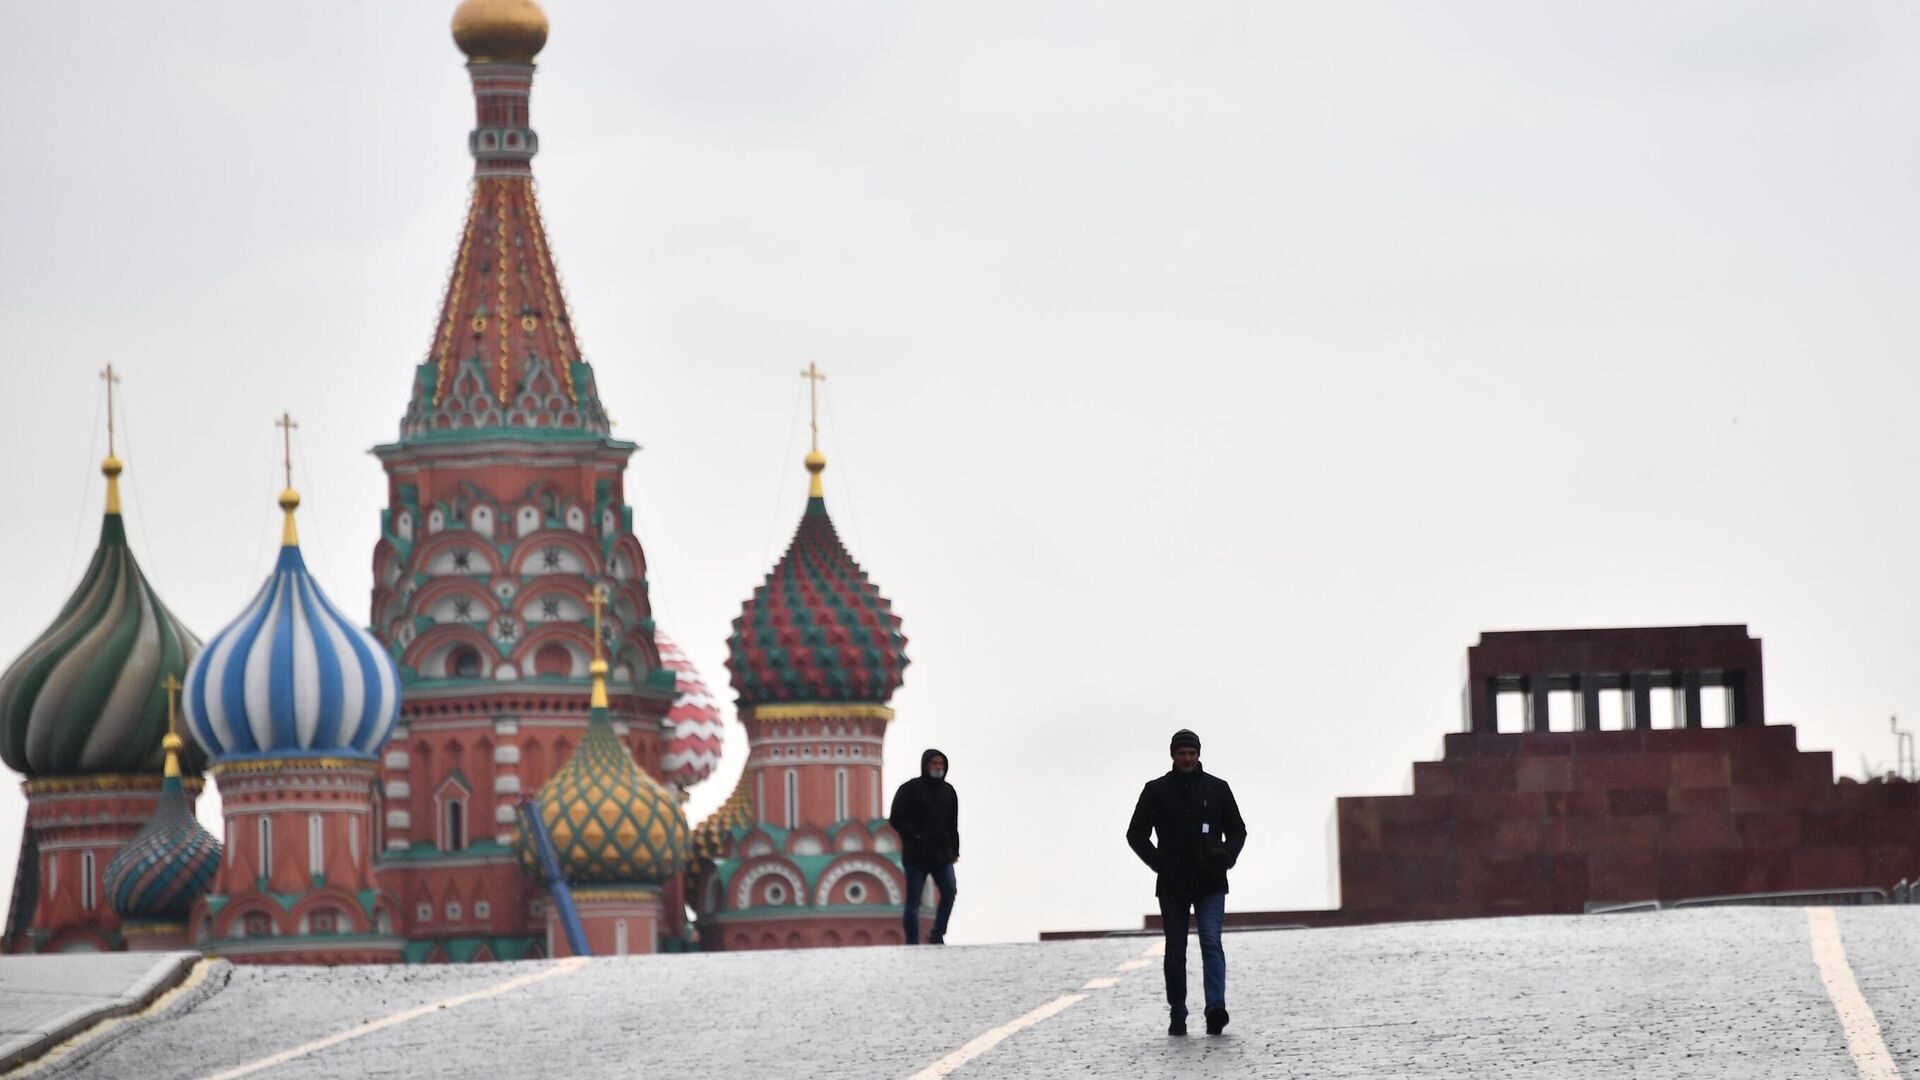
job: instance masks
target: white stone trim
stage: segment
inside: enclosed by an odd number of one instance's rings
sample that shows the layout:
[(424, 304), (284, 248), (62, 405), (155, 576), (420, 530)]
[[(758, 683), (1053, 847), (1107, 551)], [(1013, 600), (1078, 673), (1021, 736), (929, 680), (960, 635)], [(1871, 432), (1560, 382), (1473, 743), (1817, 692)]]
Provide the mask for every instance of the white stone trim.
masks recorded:
[(327, 813), (340, 813), (364, 816), (370, 814), (370, 807), (332, 802), (309, 803), (299, 802), (290, 802), (271, 805), (252, 806), (229, 803), (223, 807), (223, 814), (230, 819), (253, 815), (267, 815), (288, 811), (315, 811)]
[(903, 890), (892, 874), (891, 864), (882, 864), (875, 860), (863, 858), (846, 859), (832, 866), (821, 878), (814, 901), (815, 906), (826, 906), (833, 889), (849, 873), (862, 872), (879, 879), (886, 891), (889, 905), (898, 906), (904, 903)]
[(743, 872), (734, 886), (736, 908), (752, 907), (753, 887), (763, 878), (771, 874), (781, 877), (792, 889), (793, 902), (791, 906), (800, 907), (807, 893), (804, 877), (794, 868), (781, 862), (766, 862)]

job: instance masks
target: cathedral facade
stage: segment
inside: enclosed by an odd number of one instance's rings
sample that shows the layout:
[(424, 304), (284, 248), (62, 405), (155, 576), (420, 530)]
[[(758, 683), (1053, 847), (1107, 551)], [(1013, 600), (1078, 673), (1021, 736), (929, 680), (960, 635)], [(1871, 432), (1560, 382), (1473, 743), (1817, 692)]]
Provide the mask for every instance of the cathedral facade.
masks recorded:
[[(729, 666), (752, 749), (732, 798), (696, 829), (684, 817), (685, 792), (718, 765), (722, 716), (697, 671), (653, 622), (646, 557), (623, 486), (634, 443), (615, 437), (574, 330), (534, 193), (529, 96), (548, 21), (532, 0), (465, 0), (452, 23), (475, 93), (472, 197), (426, 358), (415, 368), (397, 440), (374, 449), (389, 481), (372, 558), (374, 583), (366, 626), (337, 608), (302, 560), (289, 466), (280, 559), (252, 602), (204, 645), (169, 614), (128, 551), (117, 499), (118, 458), (108, 456), (109, 502), (99, 550), (67, 608), (0, 680), (0, 759), (25, 777), (30, 809), (5, 935), (10, 952), (194, 946), (245, 963), (456, 962), (668, 950), (899, 942), (903, 883), (897, 839), (886, 824), (880, 750), (906, 660), (898, 618), (841, 545), (825, 510), (818, 445), (806, 460), (812, 492), (792, 547), (747, 603), (729, 639)], [(190, 810), (206, 768), (223, 796), (224, 841), (201, 831)]]

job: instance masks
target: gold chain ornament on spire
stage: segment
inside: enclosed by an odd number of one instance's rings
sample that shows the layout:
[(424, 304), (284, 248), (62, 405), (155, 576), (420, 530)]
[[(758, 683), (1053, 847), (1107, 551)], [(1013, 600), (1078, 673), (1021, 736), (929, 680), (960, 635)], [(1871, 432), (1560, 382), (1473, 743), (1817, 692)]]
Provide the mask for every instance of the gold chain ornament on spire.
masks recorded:
[(799, 373), (801, 378), (808, 379), (810, 415), (811, 449), (805, 459), (805, 466), (810, 475), (809, 498), (823, 498), (824, 493), (821, 475), (826, 465), (826, 459), (819, 449), (818, 428), (818, 386), (828, 377), (817, 369), (817, 364), (810, 362), (807, 369)]
[(120, 378), (109, 363), (99, 374), (106, 385), (107, 400), (106, 404), (108, 443), (108, 452), (101, 465), (101, 470), (106, 479), (105, 513), (112, 515), (121, 514), (118, 478), (123, 469), (123, 464), (115, 452), (115, 398), (114, 389)]
[(592, 610), (593, 626), (593, 657), (590, 667), (592, 682), (590, 707), (603, 709), (609, 707), (605, 683), (608, 666), (602, 655), (602, 609), (608, 602), (604, 586), (597, 584), (592, 587), (588, 602)]
[(178, 758), (179, 751), (184, 745), (182, 738), (177, 733), (177, 705), (179, 692), (183, 685), (170, 673), (163, 681), (163, 687), (167, 695), (168, 717), (167, 733), (163, 738), (163, 745), (165, 752), (164, 777), (175, 778), (181, 776)]
[(300, 503), (300, 498), (292, 483), (291, 464), (291, 439), (293, 430), (299, 425), (291, 419), (290, 414), (284, 411), (282, 417), (274, 423), (283, 431), (283, 463), (285, 486), (277, 502), (284, 512), (282, 546), (296, 546), (298, 542), (294, 513)]

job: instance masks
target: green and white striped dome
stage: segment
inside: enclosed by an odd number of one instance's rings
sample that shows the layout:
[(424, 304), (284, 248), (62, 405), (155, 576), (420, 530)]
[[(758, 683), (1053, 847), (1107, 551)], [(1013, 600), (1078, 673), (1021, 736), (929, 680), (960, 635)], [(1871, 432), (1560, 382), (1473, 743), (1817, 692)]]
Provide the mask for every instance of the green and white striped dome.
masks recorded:
[[(167, 730), (167, 677), (180, 680), (202, 643), (174, 618), (151, 587), (129, 549), (118, 503), (119, 459), (109, 456), (102, 467), (108, 478), (107, 508), (98, 546), (82, 580), (52, 625), (0, 676), (0, 762), (29, 778), (98, 774), (155, 773), (163, 764), (162, 739)], [(204, 768), (204, 756), (190, 742), (183, 766), (195, 775)]]

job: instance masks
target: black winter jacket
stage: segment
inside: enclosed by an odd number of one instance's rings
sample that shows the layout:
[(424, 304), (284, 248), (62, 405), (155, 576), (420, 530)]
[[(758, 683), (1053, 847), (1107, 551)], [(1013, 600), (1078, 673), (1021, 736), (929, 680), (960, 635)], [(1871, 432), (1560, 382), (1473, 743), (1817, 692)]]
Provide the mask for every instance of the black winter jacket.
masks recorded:
[[(1198, 768), (1190, 774), (1172, 770), (1144, 785), (1127, 830), (1127, 842), (1143, 862), (1157, 873), (1156, 896), (1195, 899), (1228, 891), (1227, 870), (1233, 866), (1245, 845), (1247, 830), (1227, 781)], [(1202, 844), (1217, 844), (1224, 849), (1217, 860), (1202, 859)], [(1157, 834), (1158, 845), (1149, 840), (1149, 833)]]
[[(922, 866), (939, 866), (956, 862), (960, 852), (956, 790), (944, 779), (936, 779), (927, 775), (929, 761), (935, 756), (947, 757), (937, 749), (927, 749), (922, 756), (920, 777), (904, 783), (896, 790), (888, 821), (900, 836), (904, 860)], [(947, 758), (949, 772), (952, 759)]]

